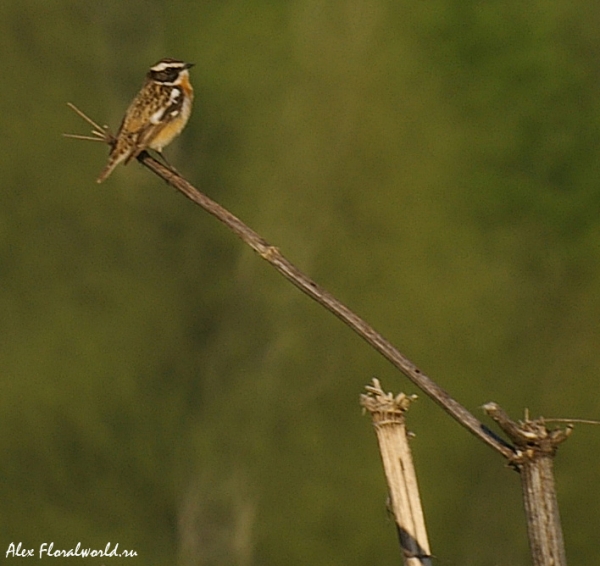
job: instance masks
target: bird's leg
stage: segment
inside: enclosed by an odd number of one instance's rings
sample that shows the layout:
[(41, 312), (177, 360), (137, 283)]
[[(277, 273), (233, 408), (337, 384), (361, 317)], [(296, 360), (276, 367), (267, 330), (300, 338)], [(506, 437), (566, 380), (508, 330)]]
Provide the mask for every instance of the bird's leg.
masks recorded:
[(159, 162), (160, 160), (164, 166), (165, 166), (174, 173), (178, 175), (179, 175), (179, 173), (169, 162), (163, 153), (159, 150), (150, 150), (153, 152), (154, 156), (159, 158)]

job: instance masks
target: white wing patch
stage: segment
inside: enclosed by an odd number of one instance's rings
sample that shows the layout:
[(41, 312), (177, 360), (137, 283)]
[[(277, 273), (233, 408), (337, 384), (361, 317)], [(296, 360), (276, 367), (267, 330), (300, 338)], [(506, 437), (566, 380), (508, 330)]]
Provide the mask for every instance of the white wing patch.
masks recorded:
[(150, 116), (150, 121), (153, 125), (157, 125), (161, 122), (164, 115), (164, 113), (166, 109), (165, 108), (161, 108), (155, 112)]

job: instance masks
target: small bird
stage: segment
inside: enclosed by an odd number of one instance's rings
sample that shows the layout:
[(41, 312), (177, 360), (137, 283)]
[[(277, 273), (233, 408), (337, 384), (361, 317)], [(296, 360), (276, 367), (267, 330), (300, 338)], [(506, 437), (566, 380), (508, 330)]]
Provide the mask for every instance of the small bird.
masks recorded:
[(106, 165), (97, 180), (99, 184), (108, 177), (119, 163), (123, 162), (126, 164), (148, 148), (160, 152), (183, 130), (191, 114), (193, 98), (193, 89), (189, 80), (189, 70), (193, 64), (169, 58), (164, 58), (152, 66), (146, 76), (145, 82), (127, 110), (118, 131)]

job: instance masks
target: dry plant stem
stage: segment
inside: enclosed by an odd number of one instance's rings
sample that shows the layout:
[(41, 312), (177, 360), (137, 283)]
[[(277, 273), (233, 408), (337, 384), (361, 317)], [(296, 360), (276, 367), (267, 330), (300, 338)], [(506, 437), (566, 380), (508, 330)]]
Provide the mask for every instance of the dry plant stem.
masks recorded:
[(566, 557), (553, 472), (553, 460), (558, 445), (570, 435), (572, 427), (565, 430), (558, 429), (550, 431), (546, 428), (544, 419), (532, 420), (527, 419), (523, 422), (514, 422), (496, 403), (488, 403), (483, 407), (486, 412), (505, 432), (514, 441), (517, 451), (511, 462), (520, 472), (530, 547), (534, 566), (566, 566)]
[(420, 498), (417, 481), (405, 424), (405, 414), (414, 398), (401, 394), (394, 397), (391, 393), (385, 394), (378, 380), (373, 378), (373, 385), (366, 387), (368, 393), (361, 395), (361, 405), (370, 413), (377, 436), (384, 469), (390, 494), (391, 508), (396, 523), (404, 560), (405, 566), (431, 566), (431, 555)]
[(279, 271), (282, 275), (302, 291), (334, 314), (408, 377), (417, 386), (469, 431), (507, 458), (511, 458), (514, 454), (513, 448), (491, 431), (404, 356), (387, 340), (362, 319), (298, 269), (282, 255), (278, 248), (272, 246), (235, 216), (195, 188), (181, 176), (161, 164), (146, 153), (141, 153), (138, 160), (176, 189), (225, 224), (247, 244)]
[(116, 141), (115, 137), (110, 132), (107, 126), (100, 126), (72, 103), (67, 103), (67, 106), (90, 125), (92, 126), (92, 136), (85, 136), (77, 134), (63, 134), (64, 137), (81, 140), (92, 141), (99, 141), (108, 144), (112, 146)]
[[(418, 387), (475, 436), (507, 458), (511, 458), (514, 454), (513, 448), (489, 429), (405, 357), (387, 340), (361, 318), (309, 278), (284, 257), (276, 247), (272, 246), (235, 216), (195, 188), (174, 170), (164, 166), (146, 152), (141, 152), (137, 160), (183, 194), (189, 199), (203, 208), (227, 226), (247, 244), (279, 271), (282, 275), (302, 291), (327, 309), (340, 319), (403, 373)], [(98, 138), (109, 144), (114, 143), (114, 138), (106, 128), (98, 125), (70, 102), (68, 106), (93, 127), (93, 139)]]
[(521, 479), (528, 530), (528, 537), (534, 566), (567, 566), (566, 556), (553, 473), (553, 456), (547, 455), (539, 455), (534, 458), (523, 463), (520, 467), (520, 475)]

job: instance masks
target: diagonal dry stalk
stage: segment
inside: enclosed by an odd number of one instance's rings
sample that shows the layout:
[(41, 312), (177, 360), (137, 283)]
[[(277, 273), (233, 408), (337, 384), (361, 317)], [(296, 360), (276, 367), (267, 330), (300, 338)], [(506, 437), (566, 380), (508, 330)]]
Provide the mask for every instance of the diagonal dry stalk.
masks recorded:
[[(282, 275), (303, 292), (339, 318), (399, 370), (420, 389), (470, 432), (509, 460), (514, 456), (515, 452), (513, 447), (494, 433), (407, 358), (376, 330), (332, 295), (307, 276), (283, 256), (277, 247), (273, 246), (234, 215), (198, 190), (176, 171), (165, 166), (144, 151), (137, 157), (138, 161), (192, 201), (217, 218), (278, 271)], [(101, 127), (73, 105), (68, 106), (93, 127), (93, 137), (87, 136), (67, 135), (73, 138), (114, 143), (114, 137), (108, 131), (108, 127)]]

